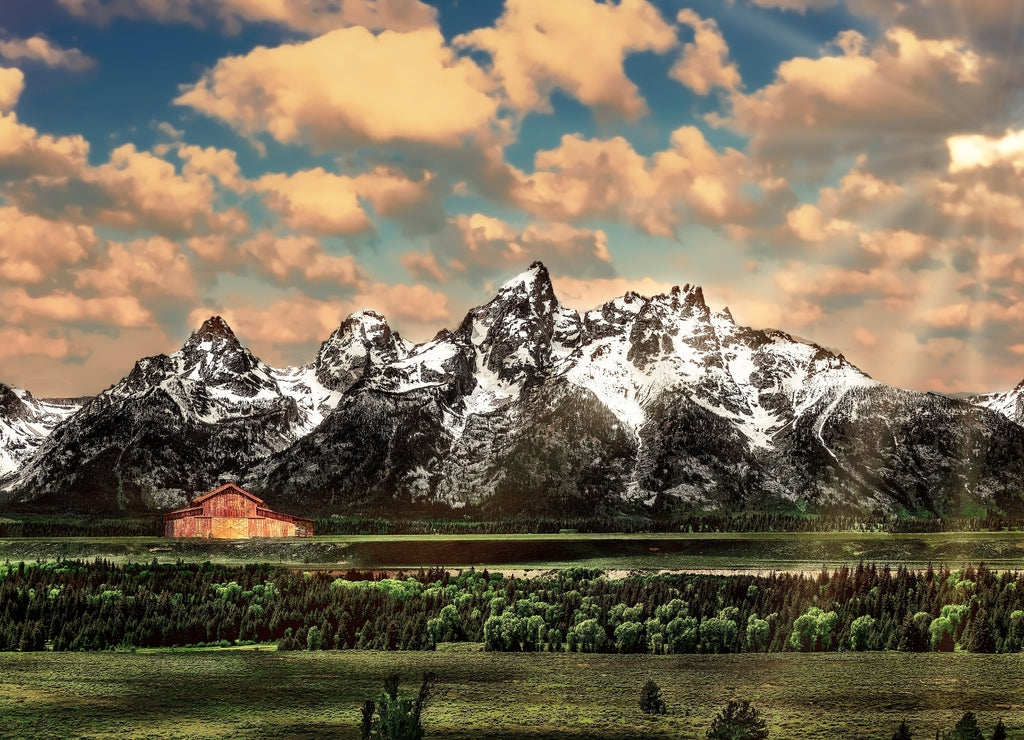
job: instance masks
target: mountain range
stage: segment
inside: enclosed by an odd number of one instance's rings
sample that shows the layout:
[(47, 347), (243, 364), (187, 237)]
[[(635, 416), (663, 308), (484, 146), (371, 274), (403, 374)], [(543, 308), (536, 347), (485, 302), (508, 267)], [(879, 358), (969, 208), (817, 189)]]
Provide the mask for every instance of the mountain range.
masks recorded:
[(211, 317), (175, 353), (140, 359), (126, 377), (94, 398), (37, 400), (24, 390), (0, 386), (0, 503), (59, 511), (117, 512), (167, 510), (227, 479), (238, 481), (272, 505), (307, 514), (389, 512), (425, 503), (497, 516), (601, 516), (665, 505), (704, 509), (803, 510), (830, 506), (944, 517), (982, 510), (1024, 514), (1024, 381), (1011, 392), (961, 399), (900, 389), (876, 381), (834, 352), (779, 331), (739, 326), (727, 309), (711, 312), (700, 287), (687, 285), (649, 298), (631, 292), (582, 314), (559, 304), (545, 266), (537, 263), (502, 286), (491, 301), (470, 311), (455, 330), (442, 329), (431, 341), (411, 345), (372, 310), (352, 314), (329, 336), (308, 365), (278, 369), (255, 358), (220, 317)]

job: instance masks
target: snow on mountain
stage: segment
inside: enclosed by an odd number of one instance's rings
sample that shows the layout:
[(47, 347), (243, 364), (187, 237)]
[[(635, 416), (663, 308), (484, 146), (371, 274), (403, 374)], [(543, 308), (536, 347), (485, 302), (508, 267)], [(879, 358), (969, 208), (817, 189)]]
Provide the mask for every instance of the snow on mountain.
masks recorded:
[(739, 327), (727, 309), (711, 312), (700, 287), (687, 285), (649, 298), (630, 292), (582, 314), (559, 304), (545, 266), (537, 262), (499, 288), (491, 301), (468, 312), (456, 330), (443, 329), (430, 341), (410, 346), (373, 310), (352, 314), (325, 340), (311, 365), (275, 370), (253, 356), (218, 317), (211, 318), (174, 353), (139, 360), (130, 375), (55, 427), (6, 486), (10, 497), (82, 508), (166, 508), (232, 474), (269, 502), (315, 512), (392, 509), (416, 502), (481, 507), (487, 515), (591, 516), (654, 501), (715, 508), (837, 505), (946, 515), (979, 505), (1024, 512), (1024, 429), (992, 410), (1020, 409), (1020, 395), (988, 400), (989, 409), (945, 397), (896, 389), (869, 378), (841, 355), (778, 331)]
[(56, 425), (73, 414), (81, 405), (76, 401), (50, 401), (37, 399), (26, 390), (0, 384), (0, 479), (17, 470), (25, 460), (35, 451)]
[(970, 401), (976, 405), (992, 410), (1019, 424), (1024, 424), (1024, 380), (1013, 389), (1005, 392), (980, 395), (971, 397)]

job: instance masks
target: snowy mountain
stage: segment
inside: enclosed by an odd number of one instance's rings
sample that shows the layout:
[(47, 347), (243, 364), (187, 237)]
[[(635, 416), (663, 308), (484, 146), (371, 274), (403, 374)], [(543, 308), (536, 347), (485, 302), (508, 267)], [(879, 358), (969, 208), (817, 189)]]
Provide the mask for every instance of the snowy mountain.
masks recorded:
[(1000, 413), (1009, 419), (1019, 424), (1024, 424), (1024, 380), (1012, 390), (1000, 393), (994, 393), (975, 396), (969, 399), (973, 403)]
[(140, 359), (129, 374), (54, 429), (24, 466), (3, 485), (12, 499), (48, 505), (82, 507), (109, 510), (167, 508), (184, 504), (192, 494), (212, 486), (223, 475), (238, 475), (255, 461), (285, 448), (318, 425), (342, 395), (321, 385), (314, 366), (276, 370), (259, 361), (238, 340), (221, 317), (212, 317), (193, 333), (177, 353)]
[(700, 506), (794, 506), (794, 502), (846, 504), (891, 510), (949, 512), (976, 501), (1015, 510), (1024, 481), (1024, 429), (989, 411), (939, 396), (899, 390), (872, 380), (840, 356), (782, 332), (738, 327), (727, 310), (712, 314), (699, 287), (686, 286), (649, 299), (632, 293), (582, 314), (559, 305), (544, 266), (537, 264), (504, 285), (490, 303), (469, 312), (459, 328), (409, 350), (405, 357), (375, 369), (368, 381), (352, 388), (324, 424), (286, 450), (271, 456), (249, 474), (248, 484), (275, 502), (331, 511), (351, 507), (390, 507), (414, 500), (440, 501), (456, 507), (477, 504), (494, 513), (530, 512), (576, 515), (612, 511), (629, 501), (677, 500)]
[(28, 391), (0, 384), (0, 478), (19, 469), (25, 460), (31, 456), (56, 425), (73, 414), (81, 405), (75, 401), (49, 401), (36, 399)]
[(727, 309), (711, 312), (699, 287), (688, 285), (651, 298), (630, 293), (582, 314), (559, 304), (544, 266), (537, 263), (502, 286), (489, 303), (469, 311), (458, 327), (417, 346), (407, 343), (371, 310), (352, 315), (324, 342), (311, 365), (276, 371), (255, 358), (217, 317), (208, 320), (177, 353), (140, 360), (131, 374), (60, 424), (5, 484), (10, 499), (66, 508), (167, 509), (230, 474), (270, 503), (313, 514), (365, 510), (392, 512), (418, 502), (478, 507), (487, 515), (609, 516), (635, 506), (676, 502), (703, 508), (785, 508), (832, 504), (915, 513), (955, 514), (980, 504), (1005, 511), (1024, 512), (1024, 427), (988, 408), (938, 395), (901, 390), (877, 382), (833, 352), (778, 331), (739, 327)]

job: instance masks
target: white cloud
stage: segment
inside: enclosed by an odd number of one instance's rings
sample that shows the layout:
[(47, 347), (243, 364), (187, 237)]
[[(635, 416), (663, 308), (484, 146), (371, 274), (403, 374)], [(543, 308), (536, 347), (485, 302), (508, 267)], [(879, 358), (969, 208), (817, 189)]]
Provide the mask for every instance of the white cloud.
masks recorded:
[(714, 19), (703, 19), (691, 9), (682, 9), (677, 16), (677, 20), (693, 28), (694, 40), (684, 46), (682, 55), (670, 70), (670, 76), (700, 95), (706, 95), (713, 89), (718, 87), (728, 90), (736, 90), (741, 84), (741, 77), (735, 62), (729, 61), (729, 48)]
[(67, 69), (73, 71), (84, 71), (96, 66), (97, 61), (93, 58), (84, 54), (78, 49), (64, 49), (40, 36), (34, 36), (27, 39), (16, 39), (0, 40), (0, 56), (15, 62), (22, 60), (32, 62), (38, 62), (50, 67)]

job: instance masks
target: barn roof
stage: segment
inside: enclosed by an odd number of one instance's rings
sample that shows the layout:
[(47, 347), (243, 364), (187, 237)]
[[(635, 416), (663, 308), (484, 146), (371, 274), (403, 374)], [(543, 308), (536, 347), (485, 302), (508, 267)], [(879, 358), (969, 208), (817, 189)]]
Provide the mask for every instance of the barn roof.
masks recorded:
[(260, 505), (265, 505), (263, 500), (233, 483), (227, 483), (215, 489), (192, 500), (189, 507), (190, 508), (202, 503), (211, 498), (226, 493), (235, 493), (243, 496), (251, 500)]

